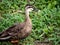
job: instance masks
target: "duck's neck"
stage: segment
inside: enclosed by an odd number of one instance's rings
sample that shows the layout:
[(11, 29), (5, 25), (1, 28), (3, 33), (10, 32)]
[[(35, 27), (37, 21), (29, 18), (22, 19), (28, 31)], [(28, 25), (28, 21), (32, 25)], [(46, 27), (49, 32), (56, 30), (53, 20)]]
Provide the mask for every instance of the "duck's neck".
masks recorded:
[(32, 23), (29, 16), (29, 11), (25, 11), (26, 16), (25, 25), (26, 30), (24, 30), (28, 33), (30, 33), (32, 29)]
[(25, 22), (31, 25), (32, 25), (31, 20), (29, 16), (29, 11), (26, 10), (25, 12), (26, 18)]
[(30, 12), (26, 10), (25, 12), (26, 18), (25, 22), (26, 21), (30, 21), (29, 13)]

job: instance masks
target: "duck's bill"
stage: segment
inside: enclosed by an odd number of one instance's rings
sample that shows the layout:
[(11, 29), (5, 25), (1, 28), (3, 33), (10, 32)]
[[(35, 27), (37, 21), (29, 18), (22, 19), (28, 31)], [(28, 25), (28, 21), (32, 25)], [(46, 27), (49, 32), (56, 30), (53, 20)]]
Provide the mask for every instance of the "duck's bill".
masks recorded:
[(38, 9), (34, 7), (33, 11), (38, 12)]

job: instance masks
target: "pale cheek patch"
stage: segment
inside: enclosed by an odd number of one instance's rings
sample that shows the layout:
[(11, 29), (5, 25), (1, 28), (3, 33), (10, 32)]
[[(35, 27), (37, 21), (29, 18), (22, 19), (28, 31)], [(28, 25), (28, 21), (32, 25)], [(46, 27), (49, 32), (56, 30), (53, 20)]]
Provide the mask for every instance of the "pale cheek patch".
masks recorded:
[(31, 11), (29, 8), (27, 11)]
[(31, 8), (26, 11), (30, 11), (30, 12), (34, 9), (32, 8)]

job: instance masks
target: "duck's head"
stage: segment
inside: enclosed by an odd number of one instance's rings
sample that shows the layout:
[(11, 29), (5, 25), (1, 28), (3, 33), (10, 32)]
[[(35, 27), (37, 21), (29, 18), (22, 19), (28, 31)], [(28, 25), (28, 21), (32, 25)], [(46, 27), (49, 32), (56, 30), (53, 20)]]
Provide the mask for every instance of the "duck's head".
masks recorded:
[(25, 11), (31, 12), (32, 11), (38, 11), (35, 7), (29, 4), (28, 3), (25, 7)]

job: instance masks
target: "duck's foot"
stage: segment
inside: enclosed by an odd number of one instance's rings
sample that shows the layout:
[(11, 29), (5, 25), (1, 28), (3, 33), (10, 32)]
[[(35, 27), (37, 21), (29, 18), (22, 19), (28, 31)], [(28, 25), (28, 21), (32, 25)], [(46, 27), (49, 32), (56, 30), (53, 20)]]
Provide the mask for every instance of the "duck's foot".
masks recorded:
[(14, 45), (23, 45), (21, 44), (20, 44), (18, 40), (11, 40), (11, 43)]
[(11, 40), (11, 43), (14, 45), (19, 45), (18, 41), (19, 42), (20, 41), (16, 40)]

